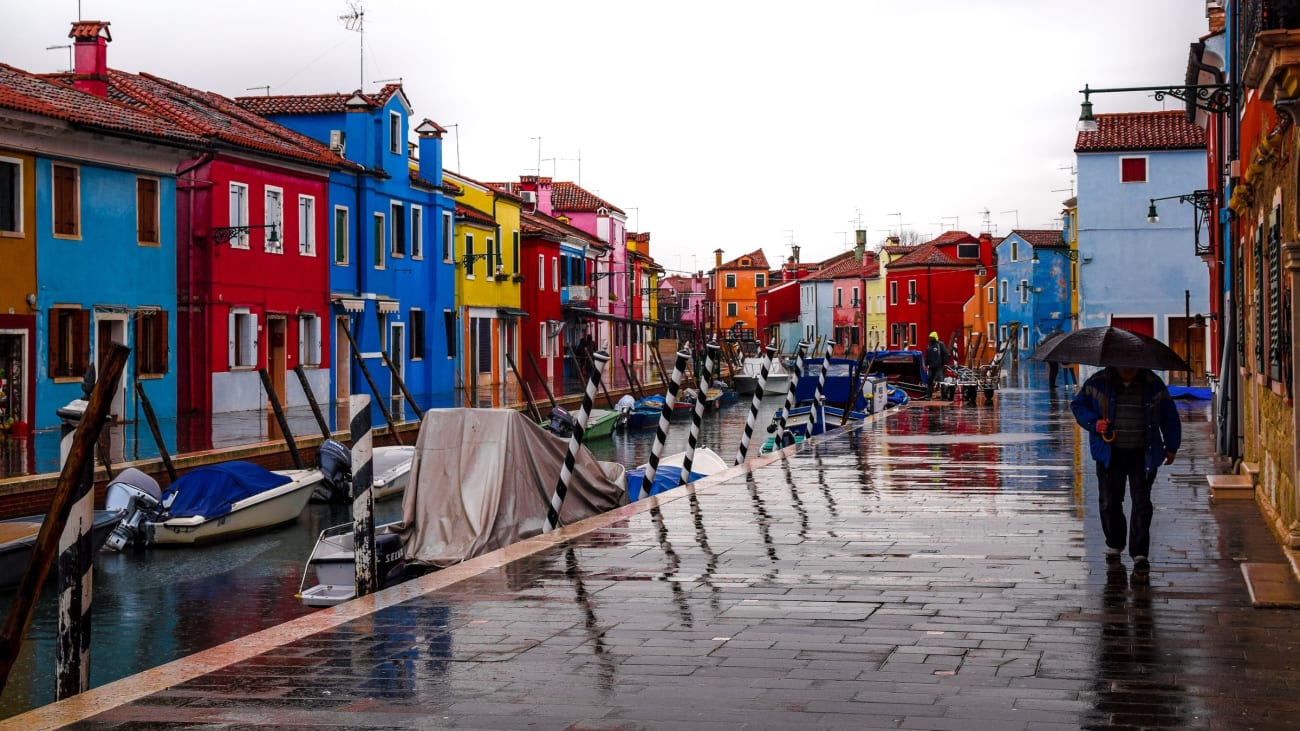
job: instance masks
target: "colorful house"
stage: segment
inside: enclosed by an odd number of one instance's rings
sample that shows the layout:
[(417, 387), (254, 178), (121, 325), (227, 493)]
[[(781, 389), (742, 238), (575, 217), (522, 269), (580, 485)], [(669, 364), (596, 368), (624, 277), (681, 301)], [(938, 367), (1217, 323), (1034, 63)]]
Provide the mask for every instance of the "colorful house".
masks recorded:
[(1027, 361), (1031, 352), (1050, 333), (1072, 330), (1071, 298), (1073, 289), (1073, 275), (1068, 246), (1062, 230), (1044, 229), (1016, 229), (995, 246), (997, 264), (997, 302), (998, 342), (1008, 337), (1010, 323), (1018, 323), (1017, 337), (1018, 361)]
[(757, 324), (757, 291), (768, 286), (769, 265), (766, 257), (761, 249), (745, 254), (723, 264), (722, 250), (718, 248), (715, 252), (715, 268), (711, 274), (712, 288), (716, 301), (716, 328), (721, 331), (730, 331), (737, 339), (744, 340), (753, 338)]
[(332, 397), (343, 403), (350, 394), (369, 391), (363, 376), (368, 374), (392, 410), (403, 416), (402, 384), (423, 408), (452, 405), (454, 397), (455, 329), (451, 315), (455, 307), (452, 249), (452, 205), (442, 186), (442, 138), (445, 130), (428, 119), (415, 127), (419, 145), (408, 144), (412, 110), (401, 84), (387, 84), (376, 94), (348, 93), (243, 97), (237, 100), (244, 108), (320, 142), (356, 165), (331, 172), (328, 205), (329, 232), (319, 253), (329, 261), (330, 319), (325, 328), (334, 345)]
[(572, 302), (576, 306), (589, 303), (590, 295), (578, 289), (590, 289), (585, 285), (568, 283), (573, 280), (582, 281), (582, 267), (575, 266), (585, 261), (583, 253), (588, 248), (604, 248), (601, 244), (586, 232), (535, 211), (524, 210), (521, 214), (522, 258), (521, 309), (529, 314), (522, 331), (523, 360), (518, 365), (537, 398), (543, 397), (542, 383), (555, 392), (564, 392), (564, 378), (568, 347), (578, 344), (566, 338), (565, 306)]
[(790, 279), (758, 291), (757, 302), (759, 338), (764, 345), (777, 341), (780, 352), (789, 353), (794, 352), (795, 344), (803, 337), (800, 319), (800, 301), (801, 287), (798, 279)]
[[(999, 340), (997, 267), (987, 269), (982, 267), (976, 269), (974, 291), (963, 309), (963, 331), (958, 343), (964, 364), (980, 365), (989, 363), (995, 355)], [(1000, 239), (994, 239), (995, 252), (1000, 243)]]
[[(975, 287), (977, 269), (981, 267), (988, 269), (993, 263), (992, 236), (984, 233), (977, 237), (963, 231), (948, 231), (935, 239), (917, 246), (886, 264), (888, 294), (889, 345), (894, 348), (923, 347), (930, 332), (937, 332), (942, 342), (949, 343), (964, 332), (963, 310)], [(965, 357), (959, 351), (957, 357)]]

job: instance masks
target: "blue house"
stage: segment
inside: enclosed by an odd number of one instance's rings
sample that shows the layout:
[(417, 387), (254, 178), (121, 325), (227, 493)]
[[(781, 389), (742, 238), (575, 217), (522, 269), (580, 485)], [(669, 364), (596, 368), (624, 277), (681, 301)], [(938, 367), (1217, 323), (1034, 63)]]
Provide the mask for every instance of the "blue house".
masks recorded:
[[(1195, 328), (1186, 313), (1206, 311), (1208, 304), (1208, 275), (1205, 264), (1196, 254), (1196, 235), (1203, 212), (1179, 198), (1194, 199), (1193, 193), (1206, 187), (1205, 130), (1188, 121), (1183, 111), (1096, 115), (1097, 131), (1078, 133), (1076, 146), (1078, 178), (1079, 328), (1111, 324), (1155, 337), (1189, 358), (1196, 378), (1204, 374), (1207, 329)], [(1154, 207), (1158, 216), (1149, 216)]]
[(1018, 323), (1017, 346), (1020, 361), (1025, 361), (1045, 336), (1054, 332), (1074, 330), (1071, 297), (1074, 278), (1073, 255), (1061, 230), (1016, 229), (997, 244), (997, 292), (999, 343), (1008, 337), (1011, 323)]
[(387, 84), (377, 93), (244, 97), (238, 100), (244, 107), (307, 136), (323, 142), (365, 170), (360, 173), (341, 171), (330, 174), (331, 233), (330, 238), (334, 400), (343, 402), (350, 394), (370, 392), (364, 376), (368, 373), (380, 393), (401, 416), (405, 407), (395, 371), (422, 409), (453, 405), (457, 354), (452, 250), (454, 205), (443, 188), (442, 127), (426, 119), (413, 128), (419, 143), (408, 143), (413, 111), (400, 84)]

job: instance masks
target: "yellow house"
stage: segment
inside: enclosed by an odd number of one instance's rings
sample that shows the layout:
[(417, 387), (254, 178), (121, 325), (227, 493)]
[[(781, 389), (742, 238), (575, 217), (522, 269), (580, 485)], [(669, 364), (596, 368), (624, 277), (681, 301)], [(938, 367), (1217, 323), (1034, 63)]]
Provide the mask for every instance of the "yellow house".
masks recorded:
[(33, 423), (31, 412), (35, 391), (36, 308), (37, 304), (35, 160), (29, 155), (0, 148), (0, 440), (14, 422)]
[(890, 236), (877, 254), (878, 262), (876, 276), (864, 278), (864, 291), (866, 310), (864, 322), (864, 331), (865, 343), (868, 348), (885, 349), (889, 348), (888, 329), (888, 313), (886, 265), (910, 252), (913, 248), (900, 245), (898, 236)]
[(447, 170), (443, 179), (459, 189), (454, 224), (454, 248), (457, 321), (463, 356), (461, 378), (467, 405), (481, 407), (501, 407), (518, 403), (517, 383), (511, 363), (518, 368), (521, 319), (527, 314), (521, 310), (520, 213), (525, 201), (513, 194)]

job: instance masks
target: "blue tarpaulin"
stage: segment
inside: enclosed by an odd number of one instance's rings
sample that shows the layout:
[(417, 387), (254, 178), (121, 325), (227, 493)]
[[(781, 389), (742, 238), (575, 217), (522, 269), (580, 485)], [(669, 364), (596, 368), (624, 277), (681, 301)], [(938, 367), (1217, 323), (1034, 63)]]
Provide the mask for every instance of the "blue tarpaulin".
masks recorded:
[(1189, 399), (1210, 400), (1212, 397), (1211, 389), (1207, 387), (1189, 387), (1169, 385), (1168, 390), (1171, 397), (1177, 399)]
[[(657, 468), (654, 482), (651, 488), (650, 495), (655, 495), (679, 486), (682, 468), (677, 466), (662, 465)], [(626, 472), (629, 502), (635, 501), (641, 497), (641, 487), (644, 480), (645, 467), (639, 467)], [(698, 480), (702, 475), (692, 472), (688, 481)]]
[(199, 468), (186, 473), (170, 486), (164, 496), (164, 503), (172, 494), (176, 496), (168, 510), (168, 518), (199, 516), (210, 518), (229, 513), (233, 503), (292, 481), (288, 476), (275, 473), (250, 462), (234, 461)]

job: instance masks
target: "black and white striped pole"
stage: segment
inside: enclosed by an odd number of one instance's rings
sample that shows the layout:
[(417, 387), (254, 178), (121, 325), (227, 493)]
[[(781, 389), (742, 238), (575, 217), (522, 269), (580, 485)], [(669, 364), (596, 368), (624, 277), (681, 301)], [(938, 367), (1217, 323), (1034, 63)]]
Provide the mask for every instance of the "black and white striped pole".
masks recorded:
[(375, 592), (379, 587), (375, 538), (373, 483), (373, 442), (371, 418), (371, 402), (369, 394), (351, 395), (349, 400), (351, 456), (351, 495), (352, 499), (355, 578), (355, 597), (361, 597)]
[(734, 464), (740, 464), (745, 460), (757, 417), (760, 408), (771, 361), (776, 352), (775, 340), (765, 348), (764, 356), (761, 365), (757, 387), (754, 392), (741, 441)]
[(688, 360), (690, 356), (689, 348), (677, 351), (674, 367), (657, 429), (656, 436), (641, 487), (642, 493), (647, 496), (651, 493), (663, 448), (669, 431), (671, 418)]
[(786, 400), (780, 412), (776, 437), (776, 449), (786, 446), (785, 439), (790, 412), (797, 403), (798, 384), (802, 373), (804, 356), (810, 344), (805, 340), (800, 340), (797, 345), (795, 353), (794, 366), (789, 375), (789, 382)]
[[(688, 444), (679, 480), (679, 485), (688, 484), (695, 451), (698, 446), (706, 400), (705, 395), (705, 384), (701, 384), (700, 393), (697, 397), (692, 414), (692, 424), (688, 440)], [(704, 371), (707, 378), (711, 378), (716, 355), (720, 353), (720, 347), (714, 339), (705, 346), (705, 364)]]
[(831, 355), (835, 344), (833, 340), (826, 340), (818, 380), (810, 413), (810, 433), (817, 433), (817, 426), (821, 424), (821, 431), (825, 431), (825, 421), (822, 409), (824, 401), (824, 392), (827, 373), (830, 365)]
[(611, 357), (603, 349), (592, 354), (593, 367), (591, 371), (573, 432), (569, 440), (567, 452), (547, 514), (546, 533), (556, 530), (560, 524), (560, 511), (571, 480), (575, 462), (581, 446), (596, 393), (600, 385), (601, 373)]

